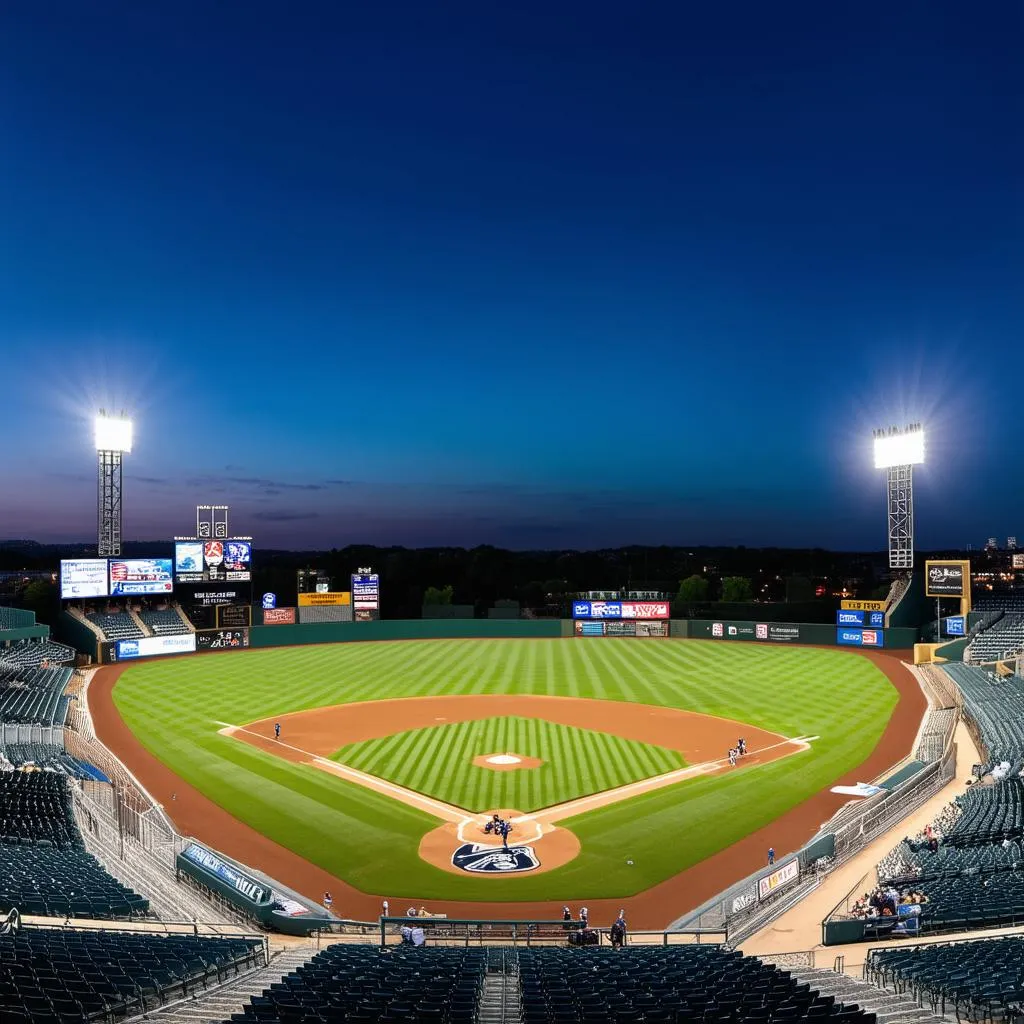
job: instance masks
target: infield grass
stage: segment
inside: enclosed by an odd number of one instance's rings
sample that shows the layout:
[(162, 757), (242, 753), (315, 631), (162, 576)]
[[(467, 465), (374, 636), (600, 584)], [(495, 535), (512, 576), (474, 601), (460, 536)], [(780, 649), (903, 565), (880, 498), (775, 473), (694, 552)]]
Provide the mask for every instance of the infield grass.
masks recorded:
[[(333, 755), (334, 760), (469, 811), (513, 809), (526, 813), (686, 767), (681, 753), (605, 733), (540, 720), (508, 716), (422, 728), (349, 745)], [(510, 752), (544, 761), (539, 767), (500, 771), (472, 764), (475, 755)]]
[[(367, 893), (406, 893), (419, 899), (558, 900), (631, 895), (681, 871), (770, 822), (863, 762), (880, 738), (898, 696), (882, 672), (866, 659), (845, 651), (676, 640), (530, 640), (526, 639), (356, 643), (240, 652), (139, 664), (124, 672), (113, 693), (118, 710), (146, 747), (179, 775), (250, 826)], [(432, 817), (310, 766), (293, 764), (218, 733), (222, 723), (237, 725), (305, 709), (353, 701), (444, 694), (555, 694), (669, 706), (725, 717), (788, 736), (817, 736), (810, 750), (751, 770), (697, 778), (568, 820), (583, 844), (580, 856), (560, 870), (512, 879), (464, 878), (427, 865), (416, 854), (421, 837), (438, 824)]]

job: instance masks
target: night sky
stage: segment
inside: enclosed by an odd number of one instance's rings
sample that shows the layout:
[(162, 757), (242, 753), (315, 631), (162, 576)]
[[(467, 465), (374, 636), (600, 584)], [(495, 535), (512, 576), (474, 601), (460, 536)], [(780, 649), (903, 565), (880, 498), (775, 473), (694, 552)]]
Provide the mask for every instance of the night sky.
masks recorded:
[(196, 503), (230, 503), (233, 529), (271, 547), (493, 543), (518, 548), (723, 543), (884, 547), (884, 486), (869, 457), (872, 427), (921, 419), (929, 431), (929, 464), (917, 472), (918, 542), (932, 548), (1024, 533), (1020, 403), (1024, 380), (1024, 10), (1018, 2), (751, 3), (104, 3), (11, 1), (0, 10), (0, 350), (2, 354), (0, 537), (83, 541), (95, 535), (95, 468), (89, 419), (97, 407), (131, 410), (139, 426), (125, 472), (125, 538), (164, 539), (191, 530)]

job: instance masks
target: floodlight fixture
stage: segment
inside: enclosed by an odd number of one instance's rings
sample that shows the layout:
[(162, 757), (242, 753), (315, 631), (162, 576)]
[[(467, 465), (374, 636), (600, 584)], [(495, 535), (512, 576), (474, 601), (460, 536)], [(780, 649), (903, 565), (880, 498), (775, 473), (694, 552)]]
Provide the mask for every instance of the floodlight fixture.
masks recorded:
[(893, 427), (883, 431), (876, 431), (874, 437), (874, 463), (876, 469), (886, 469), (896, 466), (907, 466), (923, 464), (925, 460), (925, 436), (920, 424), (914, 424), (902, 429)]
[(98, 537), (97, 552), (99, 557), (117, 557), (121, 555), (122, 527), (122, 456), (132, 451), (133, 431), (132, 421), (123, 413), (118, 416), (110, 416), (101, 409), (94, 422), (94, 439), (97, 456), (97, 511)]
[(94, 429), (95, 447), (97, 451), (119, 452), (125, 454), (130, 453), (132, 449), (133, 433), (133, 425), (131, 420), (122, 414), (118, 417), (110, 416), (101, 411), (94, 421)]
[(916, 423), (901, 427), (891, 427), (874, 431), (874, 468), (887, 470), (889, 562), (891, 569), (909, 571), (913, 569), (913, 466), (925, 462), (925, 436), (921, 423)]

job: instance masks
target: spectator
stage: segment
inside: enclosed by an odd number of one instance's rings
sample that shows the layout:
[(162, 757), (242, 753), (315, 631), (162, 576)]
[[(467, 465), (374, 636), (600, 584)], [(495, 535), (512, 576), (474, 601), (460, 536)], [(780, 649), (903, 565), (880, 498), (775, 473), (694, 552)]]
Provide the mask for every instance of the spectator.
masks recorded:
[(400, 928), (401, 941), (403, 945), (411, 945), (413, 942), (413, 930), (407, 923)]
[(626, 924), (624, 914), (624, 910), (620, 910), (618, 917), (611, 927), (610, 934), (613, 949), (622, 949), (625, 943), (626, 929)]
[(567, 906), (563, 906), (562, 917), (564, 923), (562, 928), (567, 931), (571, 930), (572, 922), (572, 913), (570, 907), (566, 905)]
[(425, 943), (425, 936), (424, 929), (418, 925), (417, 927), (413, 928), (411, 934), (413, 946), (423, 946)]

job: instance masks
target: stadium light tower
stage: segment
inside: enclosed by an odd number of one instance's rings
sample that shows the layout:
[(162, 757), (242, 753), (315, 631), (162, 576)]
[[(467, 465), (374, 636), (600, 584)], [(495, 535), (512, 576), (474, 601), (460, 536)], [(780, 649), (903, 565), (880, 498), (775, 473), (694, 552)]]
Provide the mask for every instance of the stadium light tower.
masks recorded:
[(123, 412), (120, 416), (108, 416), (102, 409), (94, 422), (95, 445), (98, 457), (98, 557), (120, 557), (122, 550), (122, 456), (132, 451), (133, 424)]
[(920, 423), (901, 427), (892, 427), (874, 431), (874, 468), (887, 470), (888, 492), (888, 536), (890, 569), (909, 571), (913, 569), (914, 543), (913, 486), (913, 466), (925, 462), (925, 435)]

